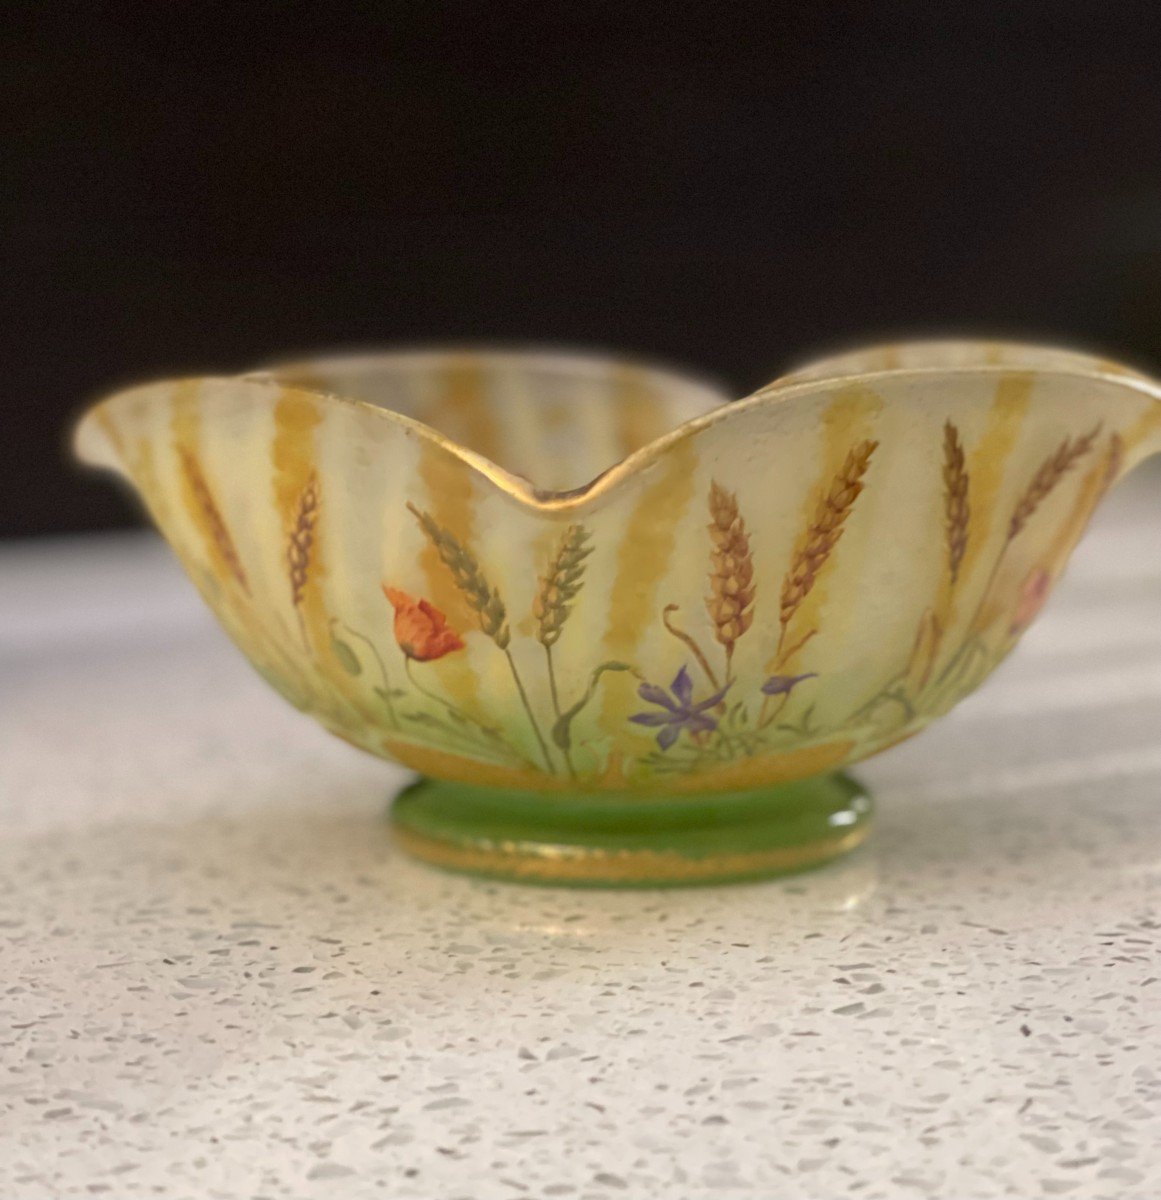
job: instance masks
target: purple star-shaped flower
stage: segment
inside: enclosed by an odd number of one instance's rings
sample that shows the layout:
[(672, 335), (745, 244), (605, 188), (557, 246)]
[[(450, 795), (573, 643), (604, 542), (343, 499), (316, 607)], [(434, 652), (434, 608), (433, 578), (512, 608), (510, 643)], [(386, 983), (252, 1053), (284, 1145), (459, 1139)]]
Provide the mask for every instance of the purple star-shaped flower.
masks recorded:
[(658, 707), (659, 711), (635, 714), (628, 719), (640, 725), (658, 729), (657, 744), (663, 751), (669, 749), (677, 740), (683, 730), (693, 734), (715, 731), (717, 727), (717, 720), (706, 712), (720, 704), (730, 685), (706, 699), (695, 703), (693, 699), (693, 684), (684, 664), (671, 683), (669, 691), (644, 681), (637, 690), (640, 698)]

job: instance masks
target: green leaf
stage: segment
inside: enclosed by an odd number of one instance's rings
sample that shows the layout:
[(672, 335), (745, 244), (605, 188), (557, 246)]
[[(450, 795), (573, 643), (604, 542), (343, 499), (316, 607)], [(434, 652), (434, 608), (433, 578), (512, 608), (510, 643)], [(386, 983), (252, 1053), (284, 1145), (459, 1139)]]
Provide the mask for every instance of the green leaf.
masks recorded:
[(362, 666), (356, 654), (348, 643), (332, 635), (330, 646), (332, 651), (342, 667), (351, 675), (357, 678), (362, 672)]
[(416, 724), (443, 729), (447, 728), (446, 724), (437, 717), (430, 713), (419, 711), (412, 711), (403, 714), (405, 718)]
[(561, 715), (552, 728), (551, 734), (553, 741), (558, 748), (566, 750), (571, 747), (570, 727), (573, 720), (591, 700), (600, 677), (607, 672), (619, 672), (632, 670), (630, 664), (616, 661), (610, 661), (598, 665), (593, 671), (587, 688), (581, 699)]

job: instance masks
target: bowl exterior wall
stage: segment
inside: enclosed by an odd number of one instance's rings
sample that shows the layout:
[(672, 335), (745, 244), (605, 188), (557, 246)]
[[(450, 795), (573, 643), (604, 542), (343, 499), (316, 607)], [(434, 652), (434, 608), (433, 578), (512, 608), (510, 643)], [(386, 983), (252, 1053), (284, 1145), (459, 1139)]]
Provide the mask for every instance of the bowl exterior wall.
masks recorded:
[[(280, 694), (349, 742), (438, 778), (525, 788), (643, 789), (658, 795), (759, 786), (823, 772), (872, 754), (916, 732), (976, 687), (1013, 646), (1044, 603), (1098, 502), (1156, 434), (1157, 400), (1114, 380), (1032, 369), (905, 372), (780, 386), (654, 443), (583, 494), (537, 503), (528, 488), (411, 421), (271, 380), (198, 380), (136, 388), (91, 411), (79, 433), (82, 453), (121, 465), (226, 631)], [(586, 444), (586, 421), (564, 409), (556, 436)], [(465, 395), (461, 377), (455, 399), (488, 423), (487, 397)]]

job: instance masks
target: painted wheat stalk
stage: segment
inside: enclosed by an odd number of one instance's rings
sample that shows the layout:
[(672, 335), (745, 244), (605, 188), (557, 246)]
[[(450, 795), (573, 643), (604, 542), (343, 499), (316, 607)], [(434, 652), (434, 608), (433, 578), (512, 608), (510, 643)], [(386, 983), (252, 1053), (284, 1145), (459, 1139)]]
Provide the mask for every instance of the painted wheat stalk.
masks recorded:
[(204, 519), (215, 548), (231, 575), (246, 594), (250, 594), (249, 582), (238, 552), (196, 456), (188, 448), (180, 447), (178, 451), (181, 468), (196, 503)]
[(594, 548), (588, 544), (591, 535), (582, 525), (574, 524), (567, 528), (554, 555), (541, 579), (533, 605), (533, 615), (537, 623), (536, 637), (547, 650), (557, 642), (571, 610), (571, 605), (582, 588), (586, 560)]
[(964, 452), (957, 428), (952, 422), (946, 421), (944, 428), (944, 464), (943, 468), (945, 516), (949, 571), (952, 584), (956, 582), (967, 545), (970, 516), (969, 493), (969, 475), (966, 469)]
[(292, 602), (295, 609), (299, 610), (304, 598), (312, 564), (315, 540), (315, 531), (318, 518), (320, 494), (317, 477), (312, 474), (299, 497), (291, 524), (286, 551)]
[(710, 581), (711, 594), (705, 602), (713, 624), (715, 638), (725, 649), (728, 677), (735, 644), (752, 625), (755, 593), (753, 557), (744, 521), (740, 513), (736, 496), (712, 480), (708, 500), (711, 522), (708, 527), (712, 543)]
[(939, 682), (943, 682), (958, 668), (972, 644), (972, 637), (979, 628), (987, 611), (988, 603), (1006, 557), (1008, 548), (1040, 506), (1081, 458), (1090, 452), (1100, 433), (1101, 425), (1099, 424), (1087, 433), (1076, 438), (1065, 437), (1054, 452), (1043, 461), (1014, 507), (1008, 526), (1004, 543), (995, 559), (990, 573), (981, 591), (974, 615), (968, 625), (968, 634), (941, 674)]
[(438, 553), (441, 560), (451, 572), (455, 583), (479, 618), (481, 630), (502, 650), (507, 650), (510, 642), (510, 631), (507, 619), (507, 610), (497, 590), (489, 584), (477, 559), (456, 537), (437, 523), (430, 515), (409, 502), (407, 506)]
[(564, 735), (560, 736), (562, 713), (552, 648), (559, 639), (573, 602), (583, 586), (586, 560), (594, 549), (589, 543), (590, 534), (582, 525), (573, 524), (566, 529), (555, 554), (541, 578), (531, 611), (537, 623), (536, 636), (544, 648), (547, 674), (556, 722), (553, 733), (570, 775), (575, 776), (576, 772), (571, 756), (566, 722)]
[(820, 499), (812, 522), (798, 548), (783, 583), (780, 607), (780, 620), (783, 638), (788, 625), (814, 586), (819, 574), (841, 537), (847, 520), (864, 485), (862, 481), (878, 442), (869, 438), (853, 447), (825, 495)]
[(555, 766), (510, 649), (511, 636), (506, 607), (497, 589), (491, 586), (474, 554), (449, 531), (438, 524), (431, 515), (409, 502), (406, 507), (415, 517), (444, 564), (451, 572), (456, 585), (478, 617), (482, 631), (505, 655), (520, 699), (549, 772), (555, 772)]
[(1021, 531), (1038, 508), (1077, 462), (1090, 451), (1100, 433), (1101, 427), (1098, 423), (1090, 432), (1075, 439), (1065, 437), (1054, 453), (1043, 462), (1015, 507), (1009, 525), (1007, 539), (1010, 543)]

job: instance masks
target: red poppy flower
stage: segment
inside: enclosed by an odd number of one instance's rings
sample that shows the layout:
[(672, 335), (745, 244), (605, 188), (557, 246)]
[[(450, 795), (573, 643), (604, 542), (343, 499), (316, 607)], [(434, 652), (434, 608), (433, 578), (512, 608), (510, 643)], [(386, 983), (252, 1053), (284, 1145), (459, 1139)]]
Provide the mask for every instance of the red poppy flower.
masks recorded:
[(422, 662), (437, 660), (449, 653), (463, 649), (464, 643), (458, 635), (447, 623), (445, 616), (425, 599), (416, 599), (398, 589), (383, 584), (383, 592), (395, 610), (394, 634), (400, 647), (408, 658)]

